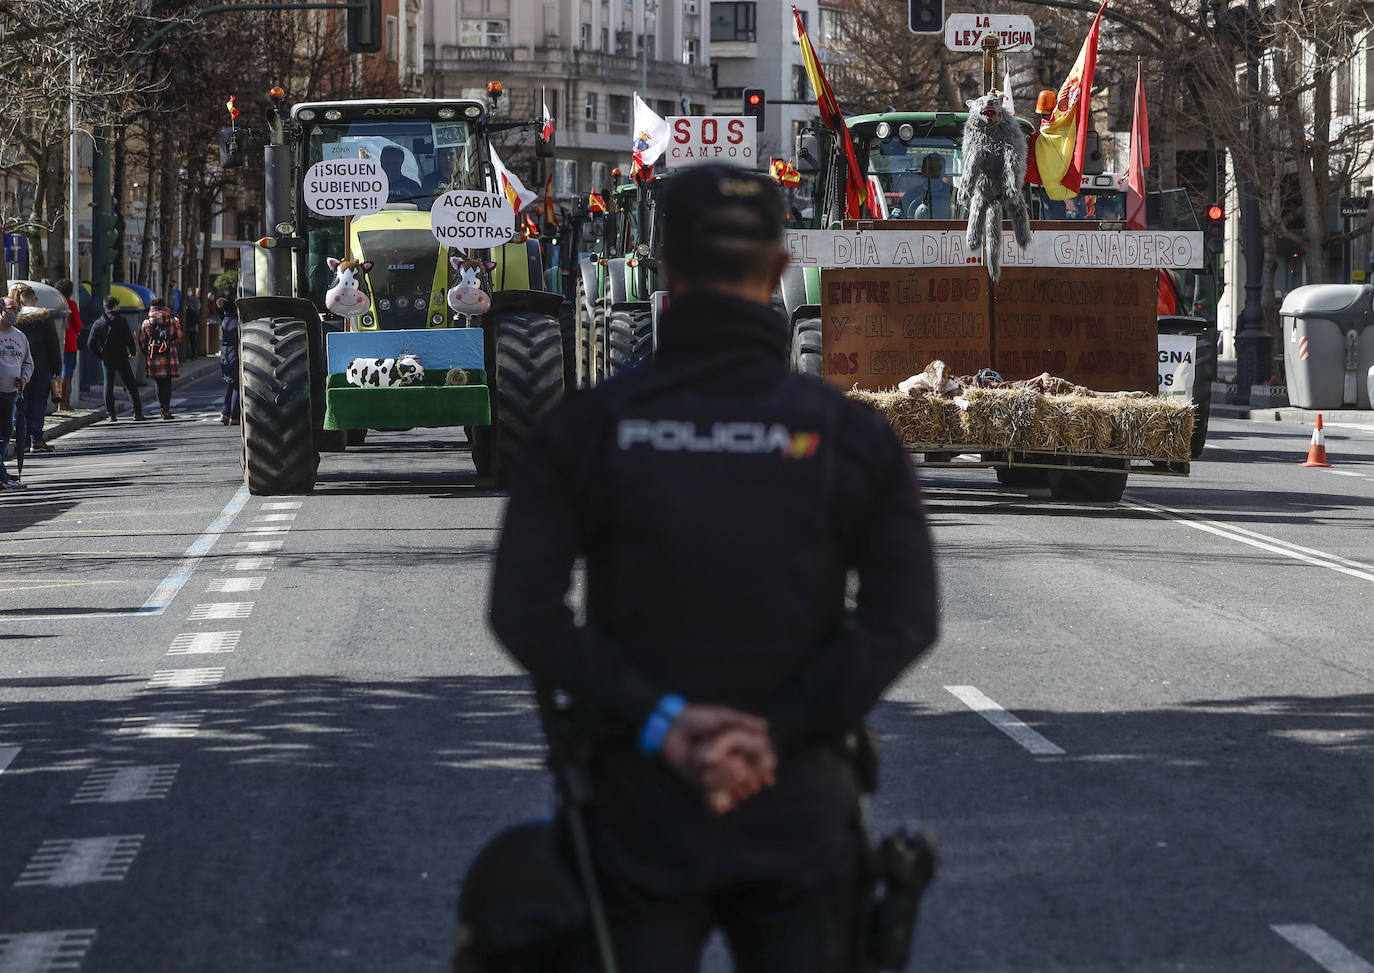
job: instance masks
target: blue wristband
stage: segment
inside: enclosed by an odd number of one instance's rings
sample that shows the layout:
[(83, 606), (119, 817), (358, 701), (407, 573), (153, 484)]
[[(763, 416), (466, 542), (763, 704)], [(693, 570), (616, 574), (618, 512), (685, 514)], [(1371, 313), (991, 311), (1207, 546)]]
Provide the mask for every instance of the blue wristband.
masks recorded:
[(640, 734), (639, 741), (640, 749), (647, 755), (653, 755), (660, 752), (667, 734), (677, 717), (687, 705), (684, 698), (677, 694), (667, 694), (660, 699), (656, 708), (646, 720)]

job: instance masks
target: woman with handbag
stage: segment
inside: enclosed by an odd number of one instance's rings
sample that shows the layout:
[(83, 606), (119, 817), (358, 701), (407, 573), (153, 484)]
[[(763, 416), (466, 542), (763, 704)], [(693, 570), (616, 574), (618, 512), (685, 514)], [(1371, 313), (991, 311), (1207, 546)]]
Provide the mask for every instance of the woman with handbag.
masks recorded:
[(167, 307), (164, 298), (155, 297), (152, 301), (148, 316), (142, 324), (140, 346), (146, 358), (146, 370), (149, 377), (155, 380), (162, 418), (168, 420), (174, 418), (171, 408), (171, 380), (179, 375), (179, 361), (177, 345), (182, 336), (180, 322)]

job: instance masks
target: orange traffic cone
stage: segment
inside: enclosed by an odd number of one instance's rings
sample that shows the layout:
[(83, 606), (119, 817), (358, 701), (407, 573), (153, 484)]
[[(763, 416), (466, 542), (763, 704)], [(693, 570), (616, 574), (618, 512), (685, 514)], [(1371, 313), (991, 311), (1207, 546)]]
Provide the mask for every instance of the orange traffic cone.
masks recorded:
[(1318, 414), (1310, 446), (1307, 460), (1301, 465), (1305, 467), (1329, 467), (1332, 465), (1327, 460), (1324, 439), (1322, 416)]

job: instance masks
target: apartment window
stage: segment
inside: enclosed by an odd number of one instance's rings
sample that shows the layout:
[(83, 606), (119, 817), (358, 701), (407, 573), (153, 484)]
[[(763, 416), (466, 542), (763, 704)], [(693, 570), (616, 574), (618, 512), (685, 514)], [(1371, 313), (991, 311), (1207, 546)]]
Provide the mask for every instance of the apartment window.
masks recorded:
[(662, 117), (666, 118), (677, 113), (675, 103), (670, 99), (658, 99), (653, 103), (654, 111)]
[(609, 53), (610, 49), (609, 28), (604, 26), (600, 30), (600, 46), (599, 50), (604, 53)]
[(558, 159), (554, 163), (554, 172), (553, 189), (554, 195), (563, 197), (574, 196), (578, 194), (577, 175), (577, 160)]
[(618, 134), (629, 135), (631, 126), (631, 100), (628, 96), (620, 95), (609, 95), (608, 100), (608, 133), (613, 135)]
[(712, 2), (711, 6), (710, 23), (710, 40), (714, 42), (728, 42), (735, 41), (754, 42), (756, 38), (756, 2)]
[(384, 20), (384, 46), (387, 60), (394, 62), (398, 60), (399, 54), (399, 27), (397, 17), (389, 15)]
[(611, 188), (610, 165), (604, 162), (591, 162), (591, 182), (590, 187), (593, 191), (604, 192)]
[(586, 93), (584, 100), (584, 130), (588, 132), (597, 132), (597, 95), (594, 93)]
[(583, 50), (587, 50), (591, 49), (592, 41), (592, 24), (584, 22), (580, 25), (579, 38), (579, 48)]
[(795, 100), (808, 100), (814, 97), (810, 90), (809, 80), (804, 67), (800, 65), (792, 65), (792, 72), (791, 97)]
[(1335, 91), (1335, 112), (1339, 115), (1350, 115), (1353, 110), (1354, 95), (1353, 64), (1352, 60), (1344, 60), (1337, 65), (1334, 79)]
[(683, 0), (683, 13), (687, 15), (696, 15), (698, 12), (698, 0)]
[(641, 34), (638, 36), (641, 46), (639, 53), (644, 54), (645, 47), (647, 47), (648, 57), (654, 60), (656, 51), (655, 35), (651, 33), (647, 34)]
[(508, 47), (508, 20), (463, 19), (460, 26), (460, 45), (467, 47)]
[(683, 48), (682, 63), (689, 65), (694, 65), (698, 63), (699, 55), (699, 44), (696, 38), (689, 38), (684, 40)]

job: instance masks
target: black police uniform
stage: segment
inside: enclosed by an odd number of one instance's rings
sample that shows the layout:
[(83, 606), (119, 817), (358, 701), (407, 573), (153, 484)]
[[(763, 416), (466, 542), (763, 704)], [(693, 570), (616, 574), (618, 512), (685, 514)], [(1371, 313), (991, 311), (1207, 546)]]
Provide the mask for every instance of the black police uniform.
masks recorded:
[[(541, 684), (562, 687), (609, 729), (594, 749), (589, 827), (623, 970), (694, 971), (712, 925), (723, 928), (742, 970), (845, 971), (859, 834), (856, 776), (835, 742), (860, 721), (893, 679), (935, 640), (936, 586), (926, 520), (909, 459), (884, 420), (874, 411), (787, 367), (787, 323), (768, 307), (711, 292), (676, 297), (660, 321), (658, 355), (650, 365), (565, 400), (536, 425), (515, 472), (494, 579), (490, 620), (504, 644)], [(698, 703), (722, 703), (767, 718), (779, 759), (776, 783), (723, 816), (707, 810), (701, 793), (635, 744), (645, 720), (668, 692)], [(586, 622), (579, 627), (564, 600), (577, 557), (586, 557)], [(860, 578), (857, 607), (846, 612), (846, 578), (852, 568)]]

